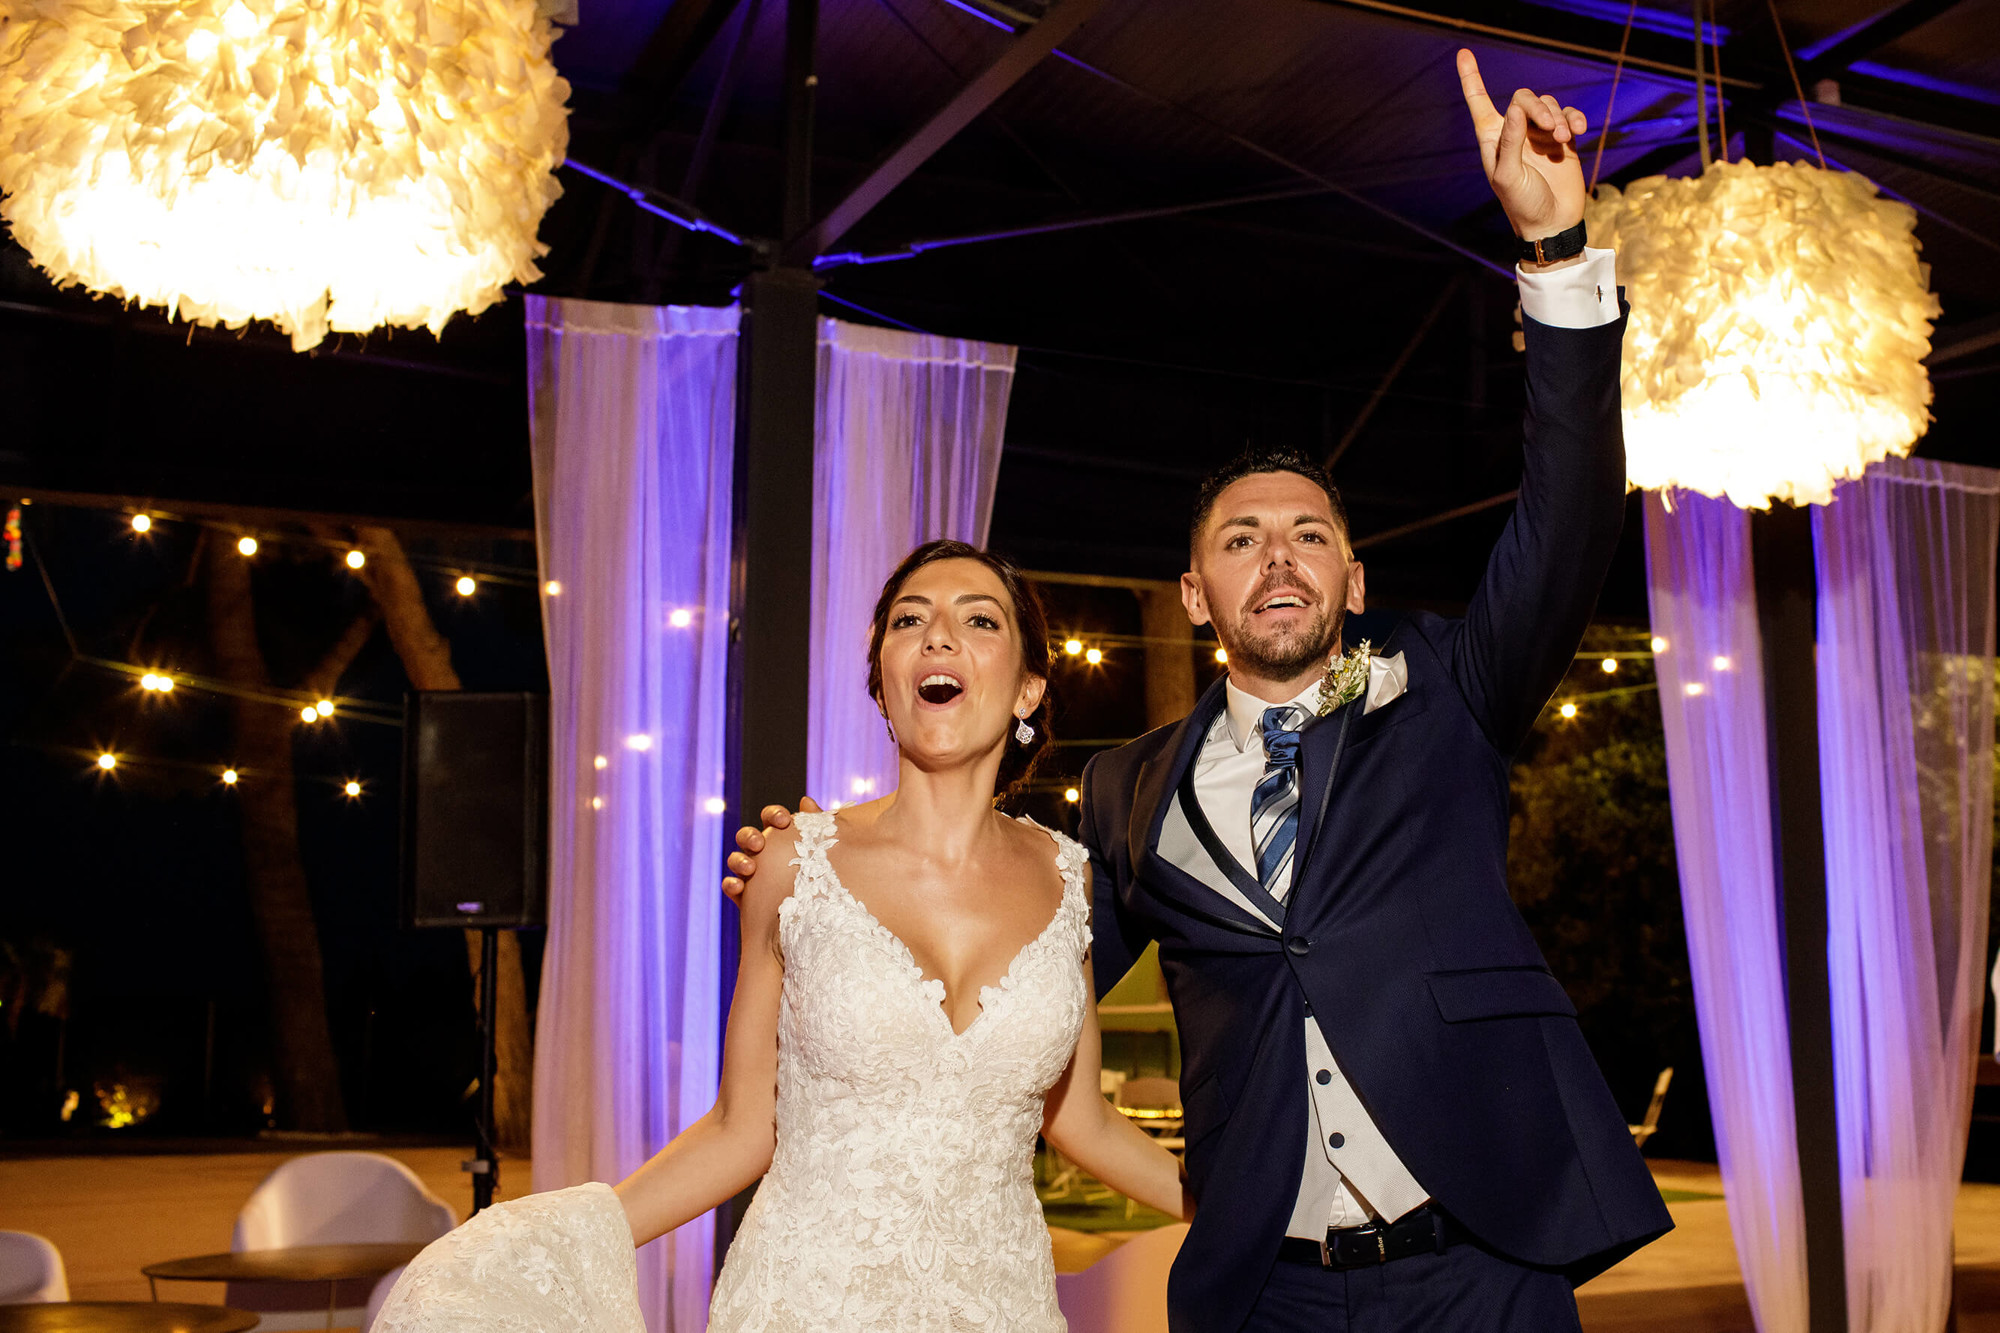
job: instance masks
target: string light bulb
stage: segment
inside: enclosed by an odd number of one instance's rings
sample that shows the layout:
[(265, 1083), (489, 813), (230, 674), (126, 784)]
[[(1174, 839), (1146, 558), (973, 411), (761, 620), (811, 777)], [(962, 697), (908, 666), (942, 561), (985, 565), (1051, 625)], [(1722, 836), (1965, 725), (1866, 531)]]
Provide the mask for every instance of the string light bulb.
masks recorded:
[(636, 733), (627, 737), (625, 742), (628, 748), (643, 752), (650, 749), (654, 740), (648, 733)]
[(233, 767), (224, 770), (220, 776), (220, 780), (224, 785), (231, 786), (236, 785), (239, 779), (239, 774)]
[(246, 557), (254, 556), (259, 548), (259, 542), (254, 536), (244, 535), (237, 541), (237, 548), (240, 554)]
[(321, 716), (315, 706), (307, 705), (301, 709), (300, 716), (304, 722), (311, 723), (319, 721)]
[(142, 690), (153, 691), (157, 689), (160, 678), (154, 673), (149, 672), (142, 676), (139, 683)]
[(1070, 656), (1078, 656), (1084, 651), (1084, 645), (1080, 640), (1073, 637), (1065, 640), (1063, 644), (1063, 651)]
[(713, 796), (706, 799), (703, 804), (704, 811), (711, 815), (719, 815), (725, 812), (726, 806), (724, 799), (718, 796)]
[(321, 717), (330, 717), (335, 710), (335, 704), (329, 699), (322, 698), (314, 704), (314, 711)]
[(590, 803), (591, 807), (594, 811), (601, 810), (604, 805), (604, 799), (600, 796), (593, 796)]
[(563, 586), (560, 581), (551, 579), (545, 583), (545, 591), (547, 595), (551, 597), (560, 596), (563, 590)]
[(131, 527), (135, 532), (143, 534), (149, 532), (152, 525), (151, 517), (144, 512), (133, 515), (131, 519)]
[(455, 588), (459, 595), (466, 597), (472, 596), (476, 590), (477, 585), (475, 580), (469, 575), (459, 576), (455, 584)]
[(677, 629), (685, 629), (691, 626), (693, 617), (690, 610), (683, 608), (677, 608), (670, 613), (668, 620), (670, 627)]
[(1573, 702), (1564, 702), (1559, 709), (1560, 716), (1566, 719), (1574, 719), (1578, 714), (1578, 706)]
[(345, 563), (350, 569), (358, 570), (364, 567), (366, 562), (365, 553), (359, 549), (350, 549), (345, 556)]
[(1064, 798), (1067, 803), (1076, 803), (1080, 801), (1080, 793), (1078, 789), (1074, 787), (1068, 787), (1064, 793)]
[(102, 752), (97, 756), (96, 763), (101, 770), (108, 771), (115, 769), (118, 761), (115, 755), (109, 752)]
[(1087, 650), (1084, 655), (1086, 662), (1091, 665), (1099, 665), (1103, 660), (1103, 654), (1101, 650), (1093, 647)]
[(1606, 674), (1615, 674), (1619, 669), (1619, 664), (1615, 658), (1607, 657), (1601, 661), (1601, 670)]
[(358, 781), (352, 780), (348, 780), (344, 785), (343, 789), (346, 796), (350, 798), (357, 798), (361, 793), (361, 785)]
[(1219, 647), (1214, 650), (1214, 658), (1217, 663), (1226, 665), (1228, 661), (1228, 655), (1226, 649)]
[(1733, 664), (1731, 658), (1725, 655), (1716, 655), (1712, 660), (1712, 668), (1717, 671), (1727, 671), (1732, 669)]
[(594, 768), (601, 771), (608, 767), (608, 757), (600, 754), (595, 756), (593, 762)]
[(1651, 651), (1656, 654), (1665, 653), (1668, 649), (1669, 643), (1666, 638), (1659, 636), (1653, 636), (1650, 641)]

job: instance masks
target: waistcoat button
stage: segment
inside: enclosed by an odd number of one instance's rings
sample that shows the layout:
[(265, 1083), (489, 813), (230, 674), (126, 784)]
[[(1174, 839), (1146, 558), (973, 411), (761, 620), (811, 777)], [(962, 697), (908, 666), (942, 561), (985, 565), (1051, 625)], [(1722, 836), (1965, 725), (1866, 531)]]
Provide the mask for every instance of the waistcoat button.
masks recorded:
[(1341, 1149), (1344, 1145), (1345, 1140), (1343, 1133), (1335, 1132), (1329, 1136), (1329, 1146), (1334, 1149)]
[(1315, 1078), (1317, 1083), (1323, 1086), (1330, 1083), (1332, 1076), (1330, 1070), (1322, 1069), (1316, 1072)]
[(1310, 940), (1302, 937), (1294, 937), (1286, 941), (1286, 949), (1295, 956), (1306, 956), (1310, 951)]

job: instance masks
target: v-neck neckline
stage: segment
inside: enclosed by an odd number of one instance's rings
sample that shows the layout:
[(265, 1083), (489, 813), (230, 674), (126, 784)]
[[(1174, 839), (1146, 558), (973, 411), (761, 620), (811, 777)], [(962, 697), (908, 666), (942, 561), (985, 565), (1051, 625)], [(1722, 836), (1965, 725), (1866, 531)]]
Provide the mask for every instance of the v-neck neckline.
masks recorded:
[(906, 942), (877, 918), (869, 907), (850, 891), (831, 861), (830, 848), (838, 843), (834, 818), (828, 815), (828, 834), (814, 848), (829, 880), (841, 899), (852, 905), (870, 927), (899, 951), (929, 1008), (943, 1024), (952, 1042), (960, 1041), (977, 1028), (990, 1012), (989, 993), (1003, 993), (1010, 987), (1023, 960), (1050, 937), (1068, 910), (1074, 879), (1064, 863), (1064, 849), (1055, 832), (1031, 820), (1023, 820), (1048, 835), (1055, 850), (1056, 867), (1063, 882), (1063, 893), (1049, 920), (1035, 936), (1018, 949), (997, 981), (979, 986), (977, 994), (978, 1010), (963, 1030), (953, 1026), (949, 1008), (950, 992), (941, 978), (927, 976)]

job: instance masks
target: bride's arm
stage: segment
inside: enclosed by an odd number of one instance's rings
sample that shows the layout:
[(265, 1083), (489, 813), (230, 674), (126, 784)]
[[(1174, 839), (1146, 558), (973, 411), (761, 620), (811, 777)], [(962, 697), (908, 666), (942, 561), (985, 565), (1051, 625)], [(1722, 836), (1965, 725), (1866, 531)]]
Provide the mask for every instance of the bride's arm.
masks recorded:
[(726, 1029), (720, 1085), (716, 1105), (616, 1188), (637, 1245), (646, 1243), (732, 1198), (768, 1171), (774, 1153), (777, 1064), (777, 1026), (782, 984), (782, 966), (777, 937), (778, 908), (793, 889), (795, 832), (772, 833), (740, 902), (741, 941), (739, 971)]
[[(1193, 1218), (1196, 1203), (1186, 1187), (1182, 1164), (1106, 1100), (1100, 1091), (1101, 1037), (1094, 1005), (1088, 1006), (1078, 1044), (1069, 1067), (1046, 1096), (1043, 1135), (1051, 1145), (1084, 1170), (1120, 1193), (1184, 1221)], [(1083, 963), (1086, 996), (1096, 996), (1090, 959)]]

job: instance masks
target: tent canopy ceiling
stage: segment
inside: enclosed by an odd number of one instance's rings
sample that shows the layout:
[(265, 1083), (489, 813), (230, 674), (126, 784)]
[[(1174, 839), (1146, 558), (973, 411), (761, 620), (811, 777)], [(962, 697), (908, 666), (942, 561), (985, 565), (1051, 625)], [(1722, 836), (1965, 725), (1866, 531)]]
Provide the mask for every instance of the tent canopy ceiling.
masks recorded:
[[(1477, 50), (1491, 88), (1548, 91), (1602, 121), (1628, 10), (1615, 0), (1102, 0), (1086, 21), (827, 248), (863, 260), (822, 266), (828, 312), (1023, 347), (993, 537), (1032, 564), (1168, 577), (1181, 566), (1185, 508), (1198, 475), (1247, 440), (1289, 443), (1338, 463), (1359, 535), (1382, 533), (1507, 492), (1518, 480), (1519, 379), (1505, 229), (1476, 162), (1451, 61), (1460, 44)], [(1936, 424), (1921, 453), (2000, 464), (1990, 423), (2000, 392), (2000, 0), (1778, 0), (1825, 155), (1911, 202), (1942, 303)], [(310, 456), (318, 431), (381, 460), (380, 477), (348, 476), (336, 507), (518, 522), (524, 513), (526, 434), (519, 385), (518, 302), (432, 339), (400, 335), (289, 362), (250, 338), (129, 337), (165, 323), (50, 293), (14, 249), (0, 263), (0, 300), (69, 315), (62, 337), (82, 357), (115, 336), (142, 377), (232, 374), (246, 356), (310, 397), (363, 380), (378, 406), (367, 424), (296, 422)], [(573, 86), (571, 159), (691, 205), (735, 234), (781, 241), (786, 0), (584, 0), (555, 57)], [(820, 0), (811, 217), (820, 218), (1051, 10), (1046, 0)], [(724, 303), (753, 266), (748, 249), (653, 218), (600, 183), (570, 170), (545, 226), (544, 293), (618, 301)], [(1607, 180), (1699, 170), (1690, 12), (1637, 4), (1601, 171)], [(42, 442), (0, 443), (0, 475), (81, 489), (207, 493), (282, 504), (282, 484), (249, 472), (245, 449), (169, 422), (170, 443), (141, 461), (100, 441), (63, 462)], [(1766, 0), (1716, 0), (1731, 153), (1813, 155)], [(1505, 511), (1501, 505), (1372, 548), (1371, 592), (1395, 601), (1450, 603), (1465, 596)], [(426, 443), (462, 484), (415, 477), (392, 423), (402, 398), (462, 399), (479, 429)], [(50, 319), (9, 308), (0, 337), (47, 335)], [(1636, 579), (1606, 607), (1637, 612)], [(16, 403), (48, 392), (21, 370)], [(961, 244), (914, 246), (1027, 229), (1033, 234)]]

